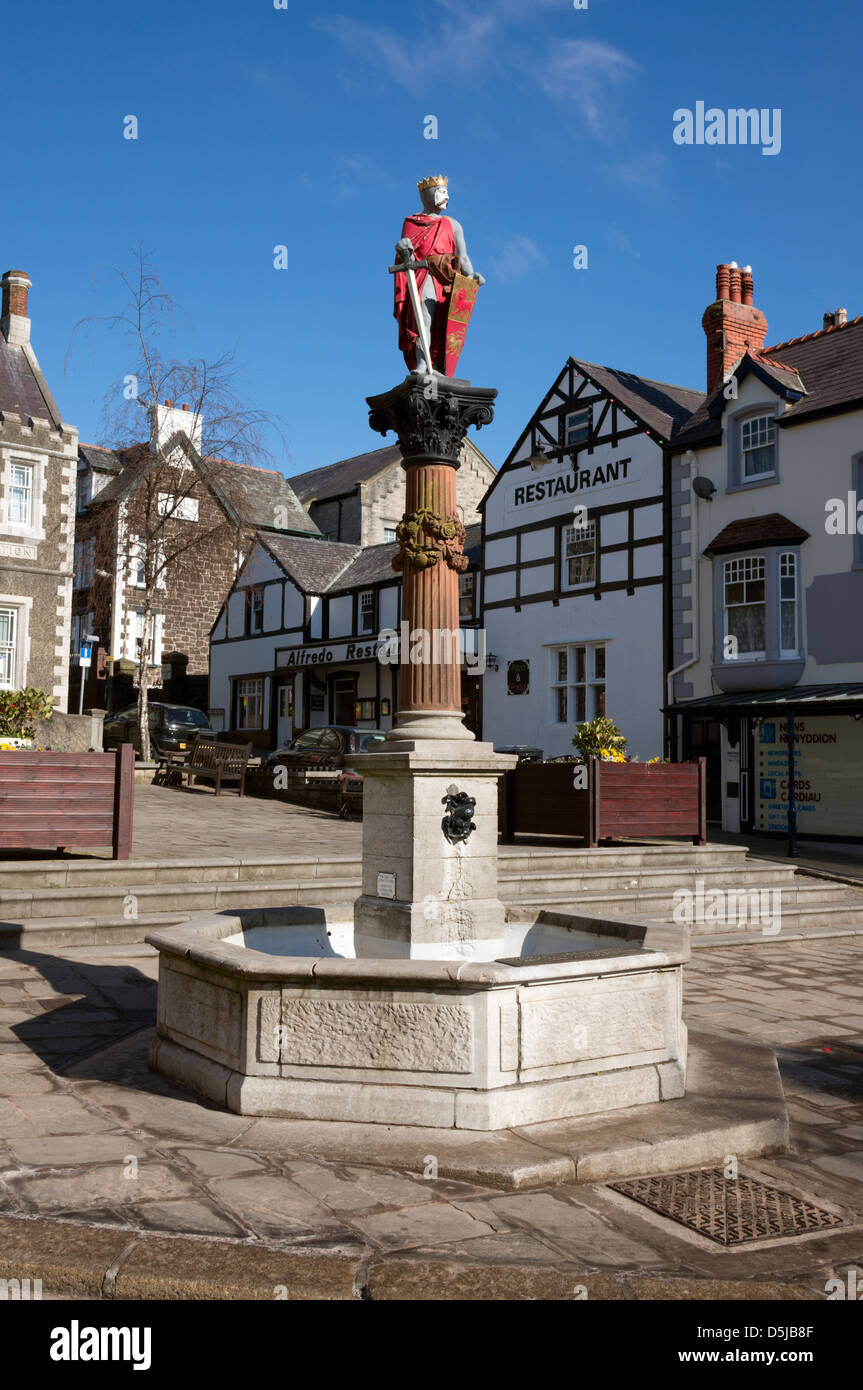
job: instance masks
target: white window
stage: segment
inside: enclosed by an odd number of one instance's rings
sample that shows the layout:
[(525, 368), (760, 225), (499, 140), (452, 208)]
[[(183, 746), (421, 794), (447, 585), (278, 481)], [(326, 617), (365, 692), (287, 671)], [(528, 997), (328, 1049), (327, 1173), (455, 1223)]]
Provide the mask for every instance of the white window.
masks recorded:
[(33, 468), (29, 465), (14, 462), (10, 465), (7, 518), (10, 523), (28, 528), (33, 525)]
[[(160, 666), (162, 659), (162, 614), (154, 613), (150, 615), (148, 667)], [(145, 633), (144, 614), (142, 610), (133, 610), (130, 616), (130, 626), (131, 638), (129, 656), (131, 660), (141, 661)]]
[(359, 629), (362, 634), (375, 631), (375, 613), (376, 607), (374, 590), (361, 591), (359, 598)]
[(198, 522), (199, 518), (199, 499), (191, 496), (181, 497), (167, 493), (160, 493), (158, 497), (158, 511), (160, 516), (169, 516), (173, 519)]
[(591, 409), (588, 407), (572, 413), (566, 417), (565, 428), (565, 442), (567, 446), (575, 446), (589, 441), (591, 422)]
[(563, 535), (562, 588), (576, 588), (596, 583), (596, 522), (591, 520), (582, 525), (565, 527)]
[(605, 714), (606, 662), (606, 648), (604, 643), (583, 643), (552, 649), (551, 654), (551, 723), (574, 726)]
[(0, 607), (0, 689), (10, 690), (16, 688), (16, 654), (17, 644), (18, 610), (13, 608)]
[(259, 678), (240, 680), (237, 684), (237, 728), (245, 730), (256, 730), (262, 728), (263, 704), (263, 680)]
[[(384, 543), (394, 543), (397, 539), (395, 523), (391, 526), (385, 525), (383, 529), (383, 535)], [(334, 539), (334, 536), (328, 536), (327, 539)]]
[(780, 655), (785, 657), (798, 655), (798, 625), (797, 614), (798, 604), (797, 581), (797, 556), (792, 552), (779, 554), (780, 621), (780, 635), (779, 639)]
[(247, 609), (247, 634), (253, 634), (262, 633), (264, 624), (264, 591), (263, 587), (258, 586), (247, 591), (246, 597)]
[(735, 659), (741, 656), (763, 657), (766, 649), (766, 602), (765, 561), (763, 555), (726, 560), (724, 566), (724, 637), (736, 639), (726, 659)]
[(743, 480), (759, 478), (775, 473), (775, 421), (771, 415), (762, 415), (744, 420), (741, 424), (741, 448)]
[(460, 619), (472, 619), (476, 616), (475, 605), (475, 584), (476, 576), (475, 572), (468, 572), (459, 575), (459, 613)]
[[(134, 534), (129, 540), (128, 569), (128, 582), (131, 587), (146, 589), (146, 570), (147, 544), (145, 539)], [(166, 588), (166, 575), (163, 566), (164, 550), (157, 538), (150, 541), (156, 564), (160, 567), (156, 579), (156, 588), (162, 589)]]

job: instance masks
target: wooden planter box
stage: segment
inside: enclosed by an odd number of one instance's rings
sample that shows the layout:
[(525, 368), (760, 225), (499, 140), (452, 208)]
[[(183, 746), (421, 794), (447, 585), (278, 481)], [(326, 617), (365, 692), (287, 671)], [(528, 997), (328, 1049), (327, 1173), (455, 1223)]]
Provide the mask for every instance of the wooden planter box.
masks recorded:
[(109, 753), (0, 752), (0, 849), (48, 849), (60, 851), (68, 847), (111, 846), (113, 859), (127, 859), (131, 851), (134, 753), (128, 743)]
[(511, 842), (518, 833), (582, 838), (592, 848), (602, 839), (687, 837), (697, 844), (706, 844), (706, 759), (676, 764), (613, 763), (590, 757), (588, 761), (588, 787), (581, 789), (573, 786), (576, 763), (523, 764), (504, 775), (500, 804), (502, 839)]

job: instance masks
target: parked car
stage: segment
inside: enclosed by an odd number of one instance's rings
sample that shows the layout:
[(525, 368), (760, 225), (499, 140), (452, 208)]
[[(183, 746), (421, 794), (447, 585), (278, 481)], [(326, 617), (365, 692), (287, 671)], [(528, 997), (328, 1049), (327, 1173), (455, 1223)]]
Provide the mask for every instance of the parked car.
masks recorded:
[(315, 770), (339, 770), (344, 768), (348, 759), (355, 754), (373, 751), (385, 741), (386, 735), (384, 731), (353, 728), (345, 726), (325, 726), (305, 730), (294, 738), (291, 743), (275, 750), (267, 757), (267, 766), (272, 767), (281, 765), (296, 771)]
[[(190, 750), (197, 736), (216, 737), (206, 715), (199, 710), (185, 706), (148, 702), (151, 755), (155, 758), (166, 752), (184, 752)], [(125, 743), (131, 743), (139, 757), (141, 750), (137, 703), (105, 718), (103, 729), (103, 745), (106, 751)]]

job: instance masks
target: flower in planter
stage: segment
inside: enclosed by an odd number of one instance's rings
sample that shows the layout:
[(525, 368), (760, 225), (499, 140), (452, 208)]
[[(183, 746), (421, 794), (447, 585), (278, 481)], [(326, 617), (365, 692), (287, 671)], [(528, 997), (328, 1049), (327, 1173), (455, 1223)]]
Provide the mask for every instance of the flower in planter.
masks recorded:
[(597, 716), (594, 720), (584, 722), (578, 725), (572, 741), (584, 760), (591, 756), (599, 756), (605, 760), (626, 761), (625, 751), (627, 742), (626, 738), (612, 721), (604, 716)]

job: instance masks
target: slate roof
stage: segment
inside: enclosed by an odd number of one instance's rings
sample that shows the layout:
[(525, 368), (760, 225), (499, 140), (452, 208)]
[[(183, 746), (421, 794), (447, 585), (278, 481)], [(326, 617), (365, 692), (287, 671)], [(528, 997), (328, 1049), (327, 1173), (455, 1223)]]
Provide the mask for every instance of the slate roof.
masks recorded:
[[(766, 348), (756, 354), (745, 354), (741, 366), (762, 374), (782, 391), (801, 395), (783, 413), (777, 424), (783, 429), (823, 416), (863, 407), (863, 316), (853, 320)], [(723, 387), (721, 382), (694, 414), (687, 425), (673, 441), (678, 449), (716, 444), (721, 441), (721, 417), (724, 406)]]
[(649, 429), (668, 442), (672, 439), (704, 401), (704, 392), (655, 381), (613, 368), (600, 366), (572, 357), (572, 361), (579, 371), (606, 392)]
[(312, 594), (322, 594), (335, 585), (340, 576), (346, 571), (359, 552), (359, 547), (344, 543), (300, 538), (271, 532), (259, 532), (257, 539), (265, 546), (302, 590)]
[[(320, 531), (301, 504), (286, 478), (278, 472), (225, 460), (204, 460), (195, 456), (199, 473), (206, 479), (235, 521), (263, 530), (299, 532), (319, 538)], [(116, 475), (97, 495), (93, 502), (100, 506), (123, 497), (146, 469), (152, 458), (147, 443), (140, 443), (114, 452), (84, 445), (81, 451), (90, 463), (97, 455), (100, 460), (96, 467), (111, 467), (110, 460), (115, 460)], [(284, 524), (277, 525), (277, 511), (280, 507), (285, 513)]]
[[(263, 544), (304, 591), (315, 594), (334, 593), (394, 580), (396, 575), (391, 563), (399, 548), (398, 543), (390, 542), (365, 547), (337, 542), (318, 542), (260, 532), (257, 539)], [(465, 551), (472, 563), (479, 563), (482, 525), (476, 524), (466, 529)]]
[(96, 471), (108, 471), (116, 474), (122, 469), (123, 465), (120, 459), (112, 450), (99, 446), (87, 444), (79, 444), (79, 452), (89, 466)]
[(739, 518), (726, 525), (714, 538), (705, 549), (705, 554), (710, 555), (748, 549), (753, 546), (776, 544), (798, 544), (809, 538), (809, 533), (778, 512), (755, 517)]
[(376, 475), (392, 464), (401, 462), (401, 453), (398, 447), (393, 445), (372, 451), (294, 476), (289, 481), (295, 493), (304, 504), (351, 493), (363, 482)]
[(40, 372), (35, 371), (30, 358), (21, 346), (11, 346), (0, 333), (0, 410), (18, 414), (25, 418), (31, 417), (46, 419), (58, 427), (61, 422), (56, 406)]

